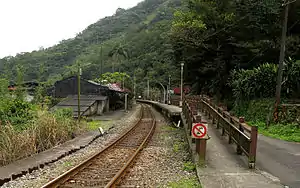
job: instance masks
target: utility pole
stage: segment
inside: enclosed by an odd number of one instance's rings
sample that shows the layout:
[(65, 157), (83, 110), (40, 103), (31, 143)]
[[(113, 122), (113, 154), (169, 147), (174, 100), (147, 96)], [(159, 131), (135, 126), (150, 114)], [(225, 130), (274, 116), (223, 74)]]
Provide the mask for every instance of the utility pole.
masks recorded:
[(150, 88), (149, 77), (147, 80), (147, 100), (149, 100), (150, 90), (149, 86)]
[(134, 74), (134, 83), (133, 81), (134, 87), (134, 99), (136, 99), (136, 81), (135, 72)]
[(171, 87), (171, 75), (169, 75), (169, 79), (168, 92), (168, 104), (171, 104), (171, 97), (170, 93)]
[(128, 94), (126, 92), (125, 97), (125, 112), (127, 112), (128, 108)]
[(103, 72), (103, 51), (102, 46), (101, 44), (100, 53), (101, 60), (100, 64), (100, 68), (101, 70), (100, 71), (102, 72), (100, 72), (102, 76)]
[(288, 16), (289, 6), (290, 1), (286, 0), (283, 5), (284, 7), (285, 5), (284, 19), (282, 27), (282, 31), (281, 44), (279, 61), (278, 72), (277, 80), (276, 93), (276, 98), (275, 109), (275, 113), (277, 110), (277, 108), (280, 103), (281, 93), (281, 89), (283, 73), (283, 69), (285, 54), (286, 37), (287, 29)]
[(78, 85), (78, 122), (80, 122), (80, 95), (81, 91), (80, 84), (81, 70), (79, 60), (78, 63), (78, 81), (77, 79)]

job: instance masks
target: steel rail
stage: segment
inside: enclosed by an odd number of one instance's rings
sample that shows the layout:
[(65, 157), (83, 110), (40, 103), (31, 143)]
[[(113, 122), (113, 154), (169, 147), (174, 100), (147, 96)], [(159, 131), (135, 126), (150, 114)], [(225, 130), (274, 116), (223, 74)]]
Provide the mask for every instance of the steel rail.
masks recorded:
[(150, 110), (151, 118), (153, 122), (152, 121), (152, 126), (150, 131), (143, 141), (141, 145), (139, 147), (127, 162), (117, 173), (105, 187), (106, 188), (115, 187), (116, 185), (120, 180), (124, 174), (125, 170), (131, 165), (133, 161), (137, 156), (139, 153), (143, 148), (151, 136), (154, 132), (156, 124), (155, 115), (154, 117), (152, 110), (151, 112), (151, 108)]
[[(117, 139), (97, 153), (87, 159), (78, 165), (69, 170), (56, 178), (53, 180), (42, 186), (42, 188), (48, 188), (57, 187), (69, 180), (71, 177), (75, 175), (86, 167), (93, 163), (92, 161), (109, 149), (111, 149), (124, 139), (132, 131), (139, 126), (142, 121), (144, 114), (145, 107), (142, 105), (140, 114), (139, 119), (130, 129), (123, 134)], [(130, 165), (135, 158), (142, 149), (153, 133), (155, 128), (156, 122), (152, 111), (150, 111), (152, 121), (152, 126), (149, 133), (147, 135), (140, 146), (137, 149), (134, 153), (126, 163), (117, 173), (105, 187), (111, 187), (115, 185), (120, 179), (120, 178), (124, 172)]]

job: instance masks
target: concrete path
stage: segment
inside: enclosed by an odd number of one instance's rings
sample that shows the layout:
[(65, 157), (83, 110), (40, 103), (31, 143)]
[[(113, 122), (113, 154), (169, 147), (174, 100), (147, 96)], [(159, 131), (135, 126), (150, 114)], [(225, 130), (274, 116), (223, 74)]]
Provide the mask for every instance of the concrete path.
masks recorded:
[[(236, 154), (234, 144), (229, 145), (226, 137), (222, 137), (219, 131), (214, 128), (210, 123), (208, 131), (211, 138), (207, 143), (207, 157), (206, 166), (204, 167), (197, 166), (197, 174), (201, 183), (204, 188), (282, 188), (282, 186), (277, 178), (263, 171), (259, 170), (253, 170), (249, 169), (246, 160), (248, 159), (244, 156), (240, 156)], [(195, 144), (191, 143), (191, 139), (189, 139), (189, 144), (192, 148), (193, 158), (196, 163), (198, 158), (195, 149)], [(186, 137), (190, 138), (188, 132)]]
[(126, 113), (123, 109), (122, 110), (118, 110), (114, 111), (106, 112), (102, 115), (98, 116), (91, 116), (87, 118), (90, 119), (100, 121), (100, 120), (103, 121), (107, 121), (118, 120), (122, 118)]
[(271, 138), (259, 134), (258, 148), (257, 152), (257, 167), (270, 173), (275, 176), (279, 178), (282, 184), (286, 185), (291, 188), (300, 188), (300, 143), (293, 143)]
[(39, 168), (41, 168), (48, 164), (56, 161), (63, 157), (80, 149), (85, 147), (95, 140), (100, 135), (99, 131), (91, 131), (66, 142), (60, 145), (27, 158), (16, 161), (8, 165), (0, 167), (0, 186), (12, 179), (14, 179)]

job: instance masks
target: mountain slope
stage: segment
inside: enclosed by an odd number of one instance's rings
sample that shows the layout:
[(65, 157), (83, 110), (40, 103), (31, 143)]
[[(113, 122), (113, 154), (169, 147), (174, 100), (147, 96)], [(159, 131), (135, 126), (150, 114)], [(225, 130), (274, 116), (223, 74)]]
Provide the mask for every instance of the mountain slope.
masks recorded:
[[(171, 22), (175, 8), (180, 6), (180, 0), (145, 0), (134, 7), (127, 10), (119, 8), (113, 16), (106, 17), (89, 26), (74, 38), (65, 40), (54, 46), (46, 49), (42, 49), (28, 53), (23, 53), (19, 54), (14, 57), (6, 57), (0, 60), (0, 66), (2, 73), (11, 69), (14, 76), (18, 65), (24, 72), (24, 80), (32, 80), (53, 81), (72, 74), (76, 71), (76, 62), (79, 62), (83, 68), (83, 76), (90, 79), (99, 77), (101, 72), (101, 58), (103, 63), (103, 72), (112, 71), (112, 63), (116, 66), (116, 70), (125, 71), (131, 75), (136, 72), (137, 79), (141, 79), (148, 75), (154, 77), (160, 76), (162, 81), (168, 77), (168, 70), (172, 69), (171, 62), (171, 58), (167, 55), (172, 52), (167, 39), (167, 33), (171, 26)], [(110, 51), (117, 46), (121, 46), (128, 51), (129, 58), (117, 60), (108, 56)], [(103, 56), (101, 57), (101, 47)], [(157, 68), (157, 71), (152, 70)]]

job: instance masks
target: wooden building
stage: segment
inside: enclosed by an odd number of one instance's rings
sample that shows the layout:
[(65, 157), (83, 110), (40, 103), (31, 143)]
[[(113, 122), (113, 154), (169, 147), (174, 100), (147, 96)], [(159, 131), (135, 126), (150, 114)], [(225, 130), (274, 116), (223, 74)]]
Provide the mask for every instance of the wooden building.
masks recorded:
[[(98, 83), (81, 78), (80, 81), (80, 94), (83, 95), (92, 97), (93, 96), (97, 97), (102, 96), (106, 96), (107, 98), (107, 102), (109, 105), (109, 109), (114, 110), (123, 107), (124, 103), (123, 99), (124, 97), (125, 92), (115, 89), (111, 87), (105, 86)], [(66, 98), (70, 96), (78, 95), (78, 80), (77, 76), (72, 76), (56, 82), (54, 85), (53, 94), (54, 97), (59, 98)]]
[[(78, 81), (77, 76), (73, 76), (62, 80), (58, 81), (54, 84), (54, 97), (59, 98), (65, 98), (70, 95), (77, 95), (78, 93)], [(80, 94), (87, 95), (98, 95), (107, 96), (109, 88), (100, 84), (90, 81), (89, 81), (82, 78), (80, 80)]]

